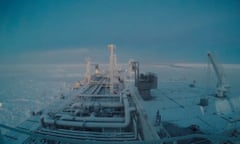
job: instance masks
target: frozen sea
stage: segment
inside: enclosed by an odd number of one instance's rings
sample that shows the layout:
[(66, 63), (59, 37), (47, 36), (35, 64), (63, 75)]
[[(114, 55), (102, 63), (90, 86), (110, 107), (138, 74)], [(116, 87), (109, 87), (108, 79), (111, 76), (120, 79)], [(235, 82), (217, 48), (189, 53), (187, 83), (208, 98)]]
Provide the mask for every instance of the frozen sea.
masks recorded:
[(70, 89), (73, 83), (77, 81), (82, 78), (82, 74), (84, 74), (85, 70), (85, 65), (0, 65), (0, 100), (1, 104), (0, 113), (0, 123), (2, 123), (11, 126), (16, 126), (30, 116), (30, 111), (37, 111), (45, 107), (53, 102), (57, 98), (62, 94), (66, 94)]
[[(18, 125), (30, 116), (31, 111), (37, 111), (45, 107), (53, 102), (60, 97), (61, 94), (67, 95), (73, 85), (76, 81), (81, 80), (85, 73), (85, 64), (62, 65), (58, 64), (56, 65), (0, 65), (0, 123), (12, 126)], [(140, 65), (140, 72), (153, 72), (157, 74), (158, 78), (158, 89), (151, 91), (154, 99), (143, 103), (150, 120), (154, 122), (155, 113), (158, 109), (161, 112), (163, 119), (170, 119), (174, 124), (174, 120), (183, 121), (185, 117), (181, 119), (181, 116), (176, 117), (180, 112), (173, 110), (180, 106), (179, 110), (186, 105), (197, 105), (196, 97), (210, 96), (215, 93), (216, 77), (211, 67), (210, 70), (207, 64), (160, 64), (158, 65)], [(236, 64), (225, 64), (223, 65), (227, 80), (231, 87), (229, 97), (238, 98), (240, 95), (240, 65)], [(229, 113), (226, 107), (222, 106), (218, 107), (215, 104), (213, 113)], [(190, 88), (189, 85), (194, 79), (196, 82), (196, 88)], [(171, 112), (171, 105), (167, 101), (175, 99), (173, 109)], [(236, 114), (239, 114), (240, 109), (240, 103), (236, 103), (239, 107), (235, 108)], [(192, 113), (200, 113), (196, 115), (202, 115), (198, 110)], [(184, 122), (181, 122), (185, 127)]]

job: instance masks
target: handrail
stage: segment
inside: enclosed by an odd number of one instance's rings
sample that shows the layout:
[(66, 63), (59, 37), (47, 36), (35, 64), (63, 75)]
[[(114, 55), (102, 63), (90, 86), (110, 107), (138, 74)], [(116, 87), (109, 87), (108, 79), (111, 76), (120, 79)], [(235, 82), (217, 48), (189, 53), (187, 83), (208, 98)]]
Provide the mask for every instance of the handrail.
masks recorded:
[[(132, 143), (133, 144), (157, 144), (165, 142), (172, 142), (182, 140), (197, 138), (201, 138), (209, 140), (213, 143), (218, 142), (225, 141), (229, 141), (233, 142), (240, 141), (240, 137), (230, 137), (222, 135), (212, 134), (189, 134), (191, 135), (179, 136), (167, 138), (163, 138), (158, 140), (140, 141), (134, 141), (128, 142), (124, 141), (124, 144)], [(46, 135), (37, 133), (33, 131), (29, 131), (17, 128), (10, 127), (2, 124), (0, 124), (0, 128), (8, 129), (9, 130), (24, 134), (34, 137), (38, 138), (42, 138), (52, 140), (64, 142), (68, 143), (70, 142), (74, 144), (76, 144), (82, 142), (86, 143), (87, 144), (101, 144), (104, 142), (102, 141), (85, 141), (76, 139), (72, 139), (61, 137)], [(115, 142), (111, 141), (111, 142), (104, 141), (105, 144), (122, 144), (122, 142)]]

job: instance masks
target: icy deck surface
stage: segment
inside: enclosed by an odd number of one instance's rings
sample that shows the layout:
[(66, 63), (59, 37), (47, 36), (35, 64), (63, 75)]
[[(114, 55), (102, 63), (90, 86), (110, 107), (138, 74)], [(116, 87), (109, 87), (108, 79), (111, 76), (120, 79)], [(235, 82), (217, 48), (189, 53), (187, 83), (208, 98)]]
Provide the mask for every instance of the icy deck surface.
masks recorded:
[[(216, 79), (213, 71), (209, 77), (207, 67), (200, 65), (176, 65), (174, 66), (158, 66), (158, 79), (159, 77), (158, 89), (152, 91), (153, 99), (149, 101), (144, 101), (143, 104), (150, 121), (155, 122), (156, 113), (158, 109), (161, 115), (162, 121), (169, 122), (177, 125), (181, 127), (188, 127), (192, 125), (198, 125), (203, 132), (210, 133), (219, 133), (224, 131), (229, 130), (235, 127), (240, 127), (240, 98), (239, 91), (237, 87), (237, 81), (239, 84), (240, 79), (237, 73), (240, 71), (239, 67), (235, 65), (226, 65), (225, 72), (227, 76), (229, 83), (232, 87), (228, 98), (218, 98), (214, 96)], [(207, 98), (209, 104), (205, 107), (199, 106), (200, 98)], [(188, 86), (193, 80), (197, 80), (196, 87), (192, 88)]]

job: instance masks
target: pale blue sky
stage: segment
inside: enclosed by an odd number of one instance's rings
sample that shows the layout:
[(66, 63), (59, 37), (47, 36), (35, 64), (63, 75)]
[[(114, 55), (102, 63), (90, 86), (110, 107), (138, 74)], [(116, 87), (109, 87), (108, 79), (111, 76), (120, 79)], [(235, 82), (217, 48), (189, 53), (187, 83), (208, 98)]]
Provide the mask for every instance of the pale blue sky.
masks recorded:
[(100, 61), (107, 61), (108, 52), (106, 47), (108, 43), (113, 43), (117, 45), (117, 52), (119, 61), (126, 62), (130, 58), (134, 58), (142, 62), (152, 63), (177, 62), (207, 62), (206, 52), (213, 50), (224, 63), (240, 63), (240, 1), (236, 0), (141, 0), (0, 0), (0, 63), (83, 63), (86, 56), (94, 57)]

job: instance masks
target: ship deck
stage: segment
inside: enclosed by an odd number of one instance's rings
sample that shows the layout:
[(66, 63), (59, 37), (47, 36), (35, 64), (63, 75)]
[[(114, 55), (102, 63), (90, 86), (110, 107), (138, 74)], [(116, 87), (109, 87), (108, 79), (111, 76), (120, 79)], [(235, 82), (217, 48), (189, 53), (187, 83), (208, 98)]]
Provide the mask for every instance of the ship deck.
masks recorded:
[[(240, 134), (238, 131), (240, 119), (239, 114), (240, 109), (239, 105), (240, 101), (240, 97), (220, 98), (210, 95), (200, 95), (203, 90), (199, 87), (192, 88), (183, 82), (162, 82), (159, 89), (152, 91), (153, 99), (146, 101), (142, 99), (137, 89), (134, 85), (134, 80), (127, 80), (120, 86), (123, 91), (129, 90), (131, 96), (126, 96), (124, 101), (118, 94), (112, 95), (109, 94), (109, 81), (107, 77), (101, 76), (93, 77), (93, 79), (90, 84), (83, 85), (81, 88), (74, 90), (67, 96), (63, 97), (45, 109), (36, 113), (30, 118), (15, 128), (12, 128), (1, 125), (3, 127), (12, 131), (3, 135), (2, 141), (11, 144), (18, 144), (40, 143), (38, 144), (57, 142), (60, 144), (71, 143), (132, 143), (156, 143), (169, 142), (173, 143), (177, 141), (180, 143), (215, 143), (219, 142), (238, 143), (240, 138)], [(131, 114), (131, 120), (130, 125), (122, 129), (116, 128), (120, 124), (124, 124), (127, 113), (124, 108), (127, 104), (132, 111), (136, 110), (138, 114)], [(110, 113), (107, 111), (97, 119), (98, 123), (91, 123), (88, 119), (94, 120), (98, 115), (93, 116), (95, 110), (99, 112), (99, 103), (106, 108), (112, 108)], [(85, 106), (90, 107), (94, 105), (96, 109), (86, 113), (77, 110), (82, 104), (84, 100)], [(208, 106), (199, 106), (200, 98), (208, 99)], [(156, 124), (156, 114), (158, 110), (161, 117), (159, 124)], [(44, 119), (44, 124), (40, 122), (43, 117), (48, 118), (48, 122)], [(108, 127), (107, 125), (114, 121), (114, 127)], [(68, 123), (60, 123), (56, 120), (63, 120)], [(100, 129), (95, 126), (92, 129), (91, 124), (96, 124)], [(50, 117), (53, 112), (55, 117)], [(71, 127), (67, 126), (70, 121)], [(81, 125), (72, 126), (80, 123)]]
[(110, 94), (109, 85), (109, 79), (103, 75), (93, 75), (90, 82), (84, 85), (80, 89), (75, 89), (67, 96), (62, 97), (56, 102), (45, 109), (35, 113), (32, 117), (25, 121), (16, 128), (9, 128), (11, 131), (3, 135), (3, 141), (11, 144), (22, 143), (26, 144), (35, 143), (49, 143), (53, 142), (64, 143), (77, 143), (85, 141), (106, 141), (110, 142), (131, 141), (138, 141), (142, 139), (138, 131), (136, 109), (132, 99), (123, 93), (119, 93), (124, 89), (123, 83), (119, 83), (117, 87), (118, 93), (114, 94)]

